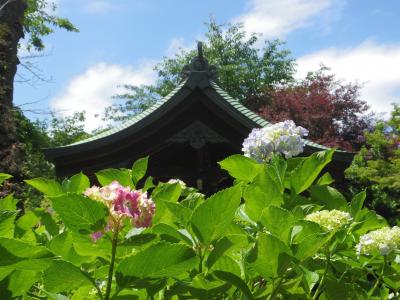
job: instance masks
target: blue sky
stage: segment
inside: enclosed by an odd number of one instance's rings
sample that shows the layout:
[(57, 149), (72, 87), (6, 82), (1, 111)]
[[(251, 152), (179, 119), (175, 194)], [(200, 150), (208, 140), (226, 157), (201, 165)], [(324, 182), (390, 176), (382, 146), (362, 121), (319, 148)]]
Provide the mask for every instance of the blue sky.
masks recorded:
[[(381, 112), (389, 111), (391, 102), (400, 102), (400, 4), (398, 0), (377, 1), (373, 0), (220, 0), (197, 1), (175, 0), (57, 0), (57, 14), (70, 19), (79, 29), (80, 33), (71, 33), (58, 30), (45, 40), (46, 47), (45, 56), (34, 60), (35, 67), (49, 82), (16, 83), (14, 102), (18, 105), (35, 102), (21, 107), (27, 110), (52, 110), (63, 116), (82, 110), (87, 112), (87, 129), (91, 130), (101, 124), (95, 116), (114, 100), (110, 97), (120, 91), (119, 84), (151, 84), (156, 78), (152, 68), (164, 56), (172, 56), (180, 48), (193, 48), (196, 40), (202, 38), (206, 29), (204, 24), (212, 14), (218, 23), (242, 22), (246, 31), (263, 33), (263, 39), (279, 38), (287, 42), (285, 46), (297, 60), (297, 75), (300, 79), (309, 71), (316, 70), (321, 63), (331, 68), (341, 80), (363, 83), (362, 96), (371, 106), (374, 111)], [(28, 76), (25, 70), (20, 66), (19, 76)], [(27, 112), (31, 118), (44, 117)], [(23, 49), (19, 55), (27, 55)]]

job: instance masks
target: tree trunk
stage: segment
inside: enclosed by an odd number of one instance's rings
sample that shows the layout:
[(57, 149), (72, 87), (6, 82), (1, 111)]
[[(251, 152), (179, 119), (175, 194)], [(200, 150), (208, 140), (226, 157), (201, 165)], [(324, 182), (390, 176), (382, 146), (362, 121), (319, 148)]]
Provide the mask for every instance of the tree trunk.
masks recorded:
[(0, 172), (8, 173), (14, 176), (16, 181), (22, 180), (23, 174), (23, 169), (24, 153), (23, 144), (18, 141), (16, 123), (14, 115), (13, 98), (14, 79), (19, 61), (17, 55), (19, 41), (23, 36), (23, 23), (24, 13), (27, 7), (25, 0), (0, 0), (0, 94)]

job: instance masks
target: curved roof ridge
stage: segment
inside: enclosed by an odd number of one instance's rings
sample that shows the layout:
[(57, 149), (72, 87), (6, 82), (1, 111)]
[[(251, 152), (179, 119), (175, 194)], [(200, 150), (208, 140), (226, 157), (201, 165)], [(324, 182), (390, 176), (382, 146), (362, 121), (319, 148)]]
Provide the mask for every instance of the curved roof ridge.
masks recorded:
[(176, 86), (169, 94), (159, 100), (154, 104), (148, 108), (144, 111), (136, 115), (131, 116), (130, 118), (123, 122), (119, 125), (106, 130), (105, 131), (92, 136), (83, 140), (66, 145), (58, 147), (59, 148), (77, 145), (96, 140), (109, 136), (115, 133), (123, 130), (131, 126), (144, 118), (152, 113), (160, 107), (171, 99), (185, 84), (187, 80), (184, 80)]

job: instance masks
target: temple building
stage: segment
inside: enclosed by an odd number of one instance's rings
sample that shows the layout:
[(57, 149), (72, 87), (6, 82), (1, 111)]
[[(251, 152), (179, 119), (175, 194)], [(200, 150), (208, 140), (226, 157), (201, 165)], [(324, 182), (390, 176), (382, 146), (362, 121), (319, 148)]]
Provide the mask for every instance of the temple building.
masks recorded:
[[(107, 168), (130, 168), (136, 159), (150, 155), (148, 174), (161, 181), (166, 181), (172, 178), (178, 178), (184, 181), (190, 186), (198, 187), (205, 193), (209, 194), (230, 183), (229, 175), (220, 169), (217, 162), (233, 154), (241, 153), (242, 143), (253, 128), (265, 127), (271, 124), (246, 108), (237, 100), (232, 98), (218, 85), (217, 70), (214, 66), (210, 66), (202, 54), (201, 43), (198, 54), (182, 72), (182, 81), (170, 94), (142, 113), (132, 117), (124, 124), (79, 142), (61, 147), (44, 149), (46, 158), (54, 163), (57, 175), (62, 178), (82, 171), (93, 178), (95, 171)], [(348, 167), (354, 157), (352, 153), (337, 151), (328, 169), (337, 181), (341, 181), (344, 169)], [(306, 140), (304, 156), (328, 148)]]

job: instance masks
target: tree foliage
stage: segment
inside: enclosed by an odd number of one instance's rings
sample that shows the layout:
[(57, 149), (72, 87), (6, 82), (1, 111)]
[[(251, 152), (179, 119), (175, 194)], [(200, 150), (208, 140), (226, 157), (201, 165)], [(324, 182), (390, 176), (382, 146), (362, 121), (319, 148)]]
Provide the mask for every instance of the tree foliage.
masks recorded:
[(309, 130), (309, 139), (315, 142), (332, 147), (338, 147), (345, 150), (354, 151), (359, 149), (364, 141), (364, 132), (371, 129), (373, 125), (373, 115), (367, 113), (369, 106), (360, 98), (360, 86), (352, 83), (344, 83), (336, 79), (335, 75), (327, 73), (327, 69), (323, 67), (318, 71), (307, 75), (305, 79), (289, 85), (266, 87), (264, 91), (263, 97), (250, 97), (246, 100), (246, 104), (252, 109), (258, 112), (260, 116), (273, 123), (290, 119), (299, 125)]
[(400, 218), (400, 205), (398, 200), (400, 197), (400, 105), (395, 105), (390, 118), (388, 121), (380, 121), (377, 125), (374, 131), (366, 133), (366, 144), (355, 158), (351, 166), (346, 172), (347, 178), (351, 180), (353, 190), (357, 191), (362, 189), (366, 189), (368, 194), (367, 203), (394, 223)]
[(58, 28), (76, 32), (80, 31), (66, 18), (63, 18), (56, 15), (56, 10), (57, 8), (55, 3), (47, 0), (26, 0), (27, 4), (27, 8), (25, 12), (23, 27), (25, 38), (27, 41), (27, 49), (29, 50), (33, 49), (39, 51), (43, 50), (45, 46), (42, 38), (54, 32), (54, 28)]
[[(219, 25), (214, 19), (210, 19), (209, 23), (206, 23), (207, 29), (204, 42), (203, 52), (210, 64), (217, 67), (219, 75), (219, 85), (233, 97), (243, 100), (251, 96), (261, 96), (265, 87), (285, 83), (293, 80), (294, 68), (294, 61), (290, 56), (290, 52), (282, 48), (282, 44), (279, 40), (267, 41), (259, 49), (261, 42), (260, 36), (254, 33), (248, 37), (241, 24), (235, 24)], [(139, 113), (169, 93), (177, 86), (181, 79), (180, 75), (185, 65), (189, 63), (193, 57), (197, 55), (197, 50), (188, 50), (182, 49), (173, 57), (164, 57), (163, 61), (155, 66), (158, 76), (156, 84), (147, 86), (126, 86), (127, 93), (115, 96), (120, 102), (106, 109), (105, 118), (118, 121), (124, 120), (130, 116)]]

